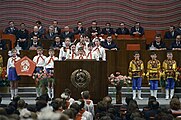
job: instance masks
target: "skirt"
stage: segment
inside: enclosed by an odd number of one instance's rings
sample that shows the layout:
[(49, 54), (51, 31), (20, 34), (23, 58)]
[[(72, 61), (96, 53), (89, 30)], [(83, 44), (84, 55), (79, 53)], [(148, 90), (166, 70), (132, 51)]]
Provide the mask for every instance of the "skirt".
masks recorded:
[(12, 68), (9, 68), (8, 76), (8, 80), (11, 81), (20, 80), (20, 78), (17, 74), (15, 67), (10, 67)]

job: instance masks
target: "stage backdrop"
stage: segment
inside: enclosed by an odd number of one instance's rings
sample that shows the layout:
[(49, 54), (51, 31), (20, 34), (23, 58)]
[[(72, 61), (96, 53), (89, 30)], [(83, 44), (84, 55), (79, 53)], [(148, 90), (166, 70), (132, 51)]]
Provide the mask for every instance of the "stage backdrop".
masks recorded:
[(16, 25), (18, 25), (22, 22), (27, 24), (28, 28), (32, 28), (36, 20), (40, 20), (46, 27), (51, 24), (52, 20), (58, 20), (61, 27), (65, 25), (70, 25), (70, 27), (74, 27), (77, 21), (82, 21), (86, 27), (89, 26), (92, 20), (98, 20), (98, 25), (102, 27), (107, 22), (111, 22), (113, 28), (117, 27), (120, 22), (123, 21), (127, 24), (128, 27), (132, 26), (136, 21), (140, 21), (142, 25), (145, 29), (162, 30), (167, 29), (169, 25), (177, 25), (181, 20), (181, 10), (180, 8), (181, 4), (181, 0), (0, 0), (0, 30), (4, 29), (8, 25), (8, 21), (11, 20), (15, 21)]

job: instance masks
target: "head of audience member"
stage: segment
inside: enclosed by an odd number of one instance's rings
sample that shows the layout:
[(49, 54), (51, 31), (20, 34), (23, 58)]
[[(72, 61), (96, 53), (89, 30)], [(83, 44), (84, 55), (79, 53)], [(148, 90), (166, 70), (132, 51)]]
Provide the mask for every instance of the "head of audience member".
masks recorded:
[(89, 91), (88, 90), (86, 91), (81, 92), (81, 97), (84, 99), (89, 99), (90, 97)]
[(133, 55), (134, 55), (135, 60), (139, 60), (140, 59), (140, 55), (138, 51), (135, 51)]
[(140, 22), (136, 22), (135, 25), (135, 27), (136, 29), (140, 27)]
[(43, 49), (41, 47), (37, 47), (37, 53), (38, 55), (42, 55), (43, 53)]
[(37, 42), (39, 40), (38, 36), (33, 36), (32, 39), (33, 42)]
[(50, 48), (48, 52), (49, 56), (53, 57), (55, 53), (54, 49)]
[(75, 102), (71, 104), (70, 107), (71, 108), (75, 109), (77, 111), (73, 111), (77, 114), (81, 109), (79, 104), (78, 103), (78, 102)]
[(67, 109), (63, 111), (63, 114), (67, 115), (69, 118), (69, 119), (73, 120), (75, 117), (73, 110), (74, 109)]
[(112, 120), (112, 118), (110, 116), (106, 115), (104, 116), (103, 116), (98, 120)]
[(112, 41), (112, 36), (110, 35), (108, 35), (106, 39), (108, 43), (111, 43)]
[(111, 26), (111, 22), (110, 24), (109, 22), (105, 24), (105, 28), (109, 29)]
[(160, 34), (157, 34), (155, 37), (155, 39), (156, 43), (160, 43), (162, 39)]
[(55, 32), (54, 31), (54, 26), (52, 25), (50, 26), (49, 27), (48, 32), (51, 33)]
[(97, 107), (96, 108), (99, 113), (102, 112), (106, 112), (107, 108), (107, 104), (103, 101), (101, 101), (97, 103)]
[(52, 25), (55, 27), (59, 26), (58, 25), (58, 21), (56, 20), (54, 20)]
[(121, 29), (124, 29), (125, 27), (125, 23), (123, 22), (122, 21), (119, 25)]
[(26, 107), (26, 104), (24, 100), (22, 99), (20, 99), (17, 104), (18, 108), (22, 109)]
[(34, 33), (38, 33), (39, 29), (38, 26), (34, 26), (33, 31)]
[(38, 100), (36, 103), (36, 110), (40, 112), (43, 107), (44, 109), (47, 105), (47, 102), (44, 100)]
[(65, 46), (69, 47), (71, 43), (71, 39), (69, 38), (65, 38)]
[(63, 91), (70, 97), (71, 95), (71, 90), (67, 88)]
[(56, 43), (60, 43), (61, 41), (60, 37), (58, 36), (57, 35), (54, 39)]
[(94, 42), (95, 46), (99, 47), (100, 46), (100, 42), (99, 38), (95, 38)]
[(97, 26), (97, 21), (92, 21), (91, 26), (92, 28), (96, 28)]
[(169, 31), (171, 32), (175, 31), (175, 26), (171, 25), (170, 27), (169, 25)]
[(6, 108), (0, 107), (0, 116), (3, 115), (7, 115), (7, 113), (5, 109)]
[(180, 42), (181, 40), (181, 35), (177, 35), (176, 38), (176, 42)]
[(85, 101), (83, 99), (79, 99), (79, 100), (75, 102), (79, 102), (78, 103), (80, 107), (80, 109), (83, 109), (85, 104)]
[(23, 30), (25, 30), (26, 26), (25, 23), (21, 23), (20, 25), (20, 29)]
[(138, 109), (138, 106), (136, 100), (130, 100), (128, 107), (128, 111), (132, 112)]
[(90, 42), (90, 39), (88, 35), (85, 35), (85, 42)]
[(170, 104), (170, 108), (173, 110), (180, 110), (181, 108), (181, 104), (179, 99), (175, 98), (173, 98), (172, 100), (171, 98)]
[(85, 35), (83, 34), (81, 35), (80, 36), (80, 42), (85, 42)]
[(159, 102), (157, 101), (153, 101), (151, 105), (151, 109), (158, 109), (159, 107)]
[(76, 50), (76, 45), (75, 44), (71, 44), (71, 45), (70, 49), (71, 47), (71, 51), (75, 52)]
[(36, 21), (36, 25), (37, 25), (39, 29), (40, 25), (41, 27), (42, 25), (41, 21)]
[(167, 52), (167, 58), (168, 60), (172, 60), (173, 58), (173, 53), (171, 52)]
[(155, 52), (152, 52), (150, 55), (151, 59), (154, 60), (158, 57), (157, 56)]
[(106, 96), (103, 98), (103, 102), (105, 102), (107, 104), (111, 104), (112, 102), (112, 98), (110, 96)]
[(80, 28), (82, 27), (82, 22), (80, 21), (77, 22), (77, 27)]
[(10, 28), (14, 28), (15, 26), (14, 21), (9, 21), (9, 26)]
[(49, 98), (48, 94), (42, 94), (39, 98), (39, 100), (46, 101), (48, 103)]
[(69, 26), (65, 26), (64, 28), (64, 32), (69, 32), (70, 30)]
[(133, 110), (133, 114), (132, 112), (130, 117), (131, 119), (138, 118), (143, 118), (143, 115), (141, 111), (139, 110), (135, 110), (134, 112)]
[(125, 99), (126, 104), (129, 105), (130, 101), (133, 100), (132, 96), (127, 96)]
[(78, 50), (78, 54), (82, 56), (84, 55), (84, 51), (83, 47), (79, 47)]
[(88, 45), (88, 51), (92, 51), (93, 47), (93, 43), (90, 42)]

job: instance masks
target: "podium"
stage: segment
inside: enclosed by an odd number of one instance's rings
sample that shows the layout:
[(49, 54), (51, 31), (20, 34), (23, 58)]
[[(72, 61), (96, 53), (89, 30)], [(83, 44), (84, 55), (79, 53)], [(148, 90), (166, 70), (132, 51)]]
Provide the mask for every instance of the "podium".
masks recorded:
[(64, 90), (65, 88), (69, 88), (71, 91), (71, 96), (75, 99), (80, 99), (81, 97), (81, 92), (85, 90), (89, 90), (90, 91), (91, 99), (93, 99), (94, 103), (96, 103), (103, 99), (102, 98), (106, 96), (108, 91), (107, 71), (107, 62), (105, 61), (84, 60), (68, 60), (66, 61), (55, 61), (54, 69), (55, 73), (54, 72), (55, 82), (55, 95), (56, 97), (60, 97), (60, 94), (65, 91)]

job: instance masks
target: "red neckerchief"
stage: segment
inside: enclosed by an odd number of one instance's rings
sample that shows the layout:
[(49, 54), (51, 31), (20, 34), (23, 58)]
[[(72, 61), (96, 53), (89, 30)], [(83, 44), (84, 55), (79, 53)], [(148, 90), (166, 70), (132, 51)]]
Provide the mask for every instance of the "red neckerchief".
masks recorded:
[(92, 52), (90, 51), (87, 56), (88, 59), (89, 55), (91, 60), (92, 58)]
[(40, 57), (43, 61), (45, 59), (41, 56), (43, 55), (39, 55), (36, 62), (38, 64)]

